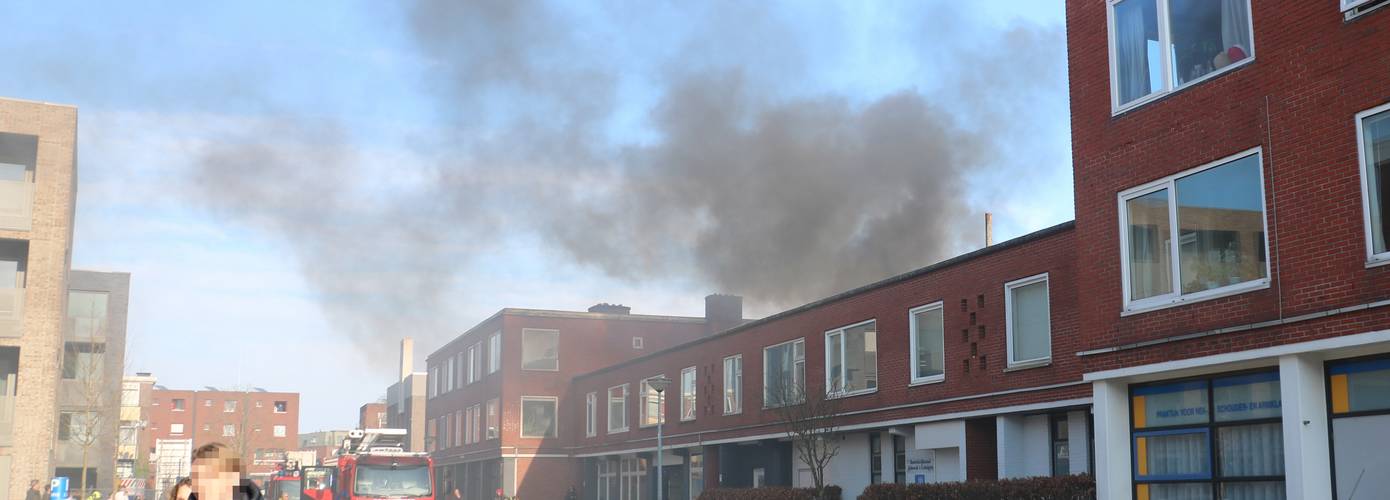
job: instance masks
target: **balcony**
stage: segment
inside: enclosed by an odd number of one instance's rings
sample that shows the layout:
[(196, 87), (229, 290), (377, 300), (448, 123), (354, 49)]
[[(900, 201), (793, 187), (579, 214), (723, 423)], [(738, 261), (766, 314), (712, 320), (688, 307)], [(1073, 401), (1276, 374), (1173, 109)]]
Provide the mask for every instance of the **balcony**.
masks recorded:
[(13, 437), (15, 401), (14, 389), (17, 375), (12, 372), (5, 377), (5, 389), (0, 394), (0, 446), (13, 446)]
[(23, 334), (22, 322), (24, 314), (25, 288), (0, 288), (0, 338), (18, 338)]
[(35, 184), (31, 182), (8, 180), (0, 180), (0, 229), (25, 231), (29, 231), (32, 226), (32, 210), (35, 188)]

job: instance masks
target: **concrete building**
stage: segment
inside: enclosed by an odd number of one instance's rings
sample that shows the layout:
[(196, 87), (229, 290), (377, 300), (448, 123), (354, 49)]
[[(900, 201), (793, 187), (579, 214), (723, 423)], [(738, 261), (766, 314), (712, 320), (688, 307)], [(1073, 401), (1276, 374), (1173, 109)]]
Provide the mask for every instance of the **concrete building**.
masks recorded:
[(143, 372), (125, 376), (122, 383), (119, 429), (116, 450), (115, 475), (118, 480), (125, 482), (132, 492), (143, 491), (152, 484), (149, 480), (153, 477), (150, 457), (156, 443), (148, 441), (149, 435), (143, 431), (148, 424), (150, 418), (148, 412), (152, 402), (154, 386), (158, 380), (149, 373)]
[(76, 143), (77, 111), (75, 107), (0, 98), (0, 500), (23, 498), (30, 480), (47, 480), (54, 472), (54, 454), (58, 439), (58, 396), (63, 353), (74, 209), (76, 197)]
[(359, 411), (359, 418), (358, 429), (373, 429), (388, 428), (387, 407), (385, 401), (380, 401), (364, 404)]
[(426, 449), (426, 393), (427, 377), (426, 372), (413, 372), (413, 339), (408, 337), (401, 341), (399, 372), (400, 379), (387, 388), (387, 428), (404, 429), (408, 432), (406, 442), (409, 451), (421, 451)]
[(54, 477), (68, 477), (71, 488), (108, 491), (114, 486), (118, 439), (120, 434), (126, 328), (130, 277), (129, 273), (71, 270), (68, 282), (67, 316), (59, 390), (57, 444), (54, 450)]
[[(193, 448), (212, 442), (222, 442), (240, 453), (252, 477), (264, 477), (285, 461), (285, 452), (299, 448), (299, 394), (290, 392), (271, 392), (256, 387), (245, 390), (220, 390), (210, 387), (200, 391), (173, 390), (156, 385), (148, 408), (149, 420), (147, 442), (164, 443), (171, 447), (181, 447), (184, 439)], [(162, 471), (156, 471), (156, 476), (169, 476)]]

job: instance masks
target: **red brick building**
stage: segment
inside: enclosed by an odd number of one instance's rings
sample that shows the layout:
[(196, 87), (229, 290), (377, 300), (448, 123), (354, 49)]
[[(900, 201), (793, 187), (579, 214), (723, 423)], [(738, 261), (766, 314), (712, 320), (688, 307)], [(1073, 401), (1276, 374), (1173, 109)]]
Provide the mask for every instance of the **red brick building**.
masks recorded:
[(212, 442), (223, 443), (242, 453), (252, 476), (266, 475), (284, 460), (284, 452), (298, 449), (299, 393), (271, 392), (260, 389), (245, 391), (200, 390), (171, 390), (156, 385), (147, 410), (149, 422), (144, 431), (148, 437), (140, 442), (155, 443), (159, 440), (190, 440), (193, 448)]
[(387, 413), (387, 406), (385, 402), (375, 402), (362, 405), (359, 411), (359, 429), (375, 429), (386, 428), (388, 420)]

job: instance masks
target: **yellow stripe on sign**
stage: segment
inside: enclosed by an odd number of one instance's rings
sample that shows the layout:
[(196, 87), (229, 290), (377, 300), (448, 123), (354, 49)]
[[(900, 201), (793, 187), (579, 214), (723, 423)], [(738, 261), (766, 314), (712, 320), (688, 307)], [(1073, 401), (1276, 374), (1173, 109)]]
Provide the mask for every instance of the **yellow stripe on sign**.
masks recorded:
[(1149, 500), (1149, 485), (1145, 484), (1141, 484), (1137, 486), (1137, 491), (1136, 500)]
[(1142, 437), (1136, 438), (1136, 452), (1138, 475), (1143, 476), (1148, 476), (1147, 463), (1147, 455), (1146, 438)]
[(1134, 415), (1135, 427), (1138, 428), (1142, 428), (1146, 427), (1146, 411), (1145, 396), (1134, 396), (1132, 399), (1132, 411)]
[(1345, 413), (1349, 411), (1349, 401), (1348, 380), (1346, 374), (1337, 374), (1330, 377), (1331, 387), (1332, 407), (1333, 413)]

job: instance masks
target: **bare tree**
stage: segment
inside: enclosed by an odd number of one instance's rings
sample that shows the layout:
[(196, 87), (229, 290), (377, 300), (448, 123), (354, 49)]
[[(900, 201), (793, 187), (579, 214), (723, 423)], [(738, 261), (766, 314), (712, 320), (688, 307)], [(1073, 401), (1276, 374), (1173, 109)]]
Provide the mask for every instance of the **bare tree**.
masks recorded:
[(826, 499), (826, 469), (839, 450), (839, 428), (840, 401), (833, 390), (829, 395), (807, 390), (803, 375), (787, 382), (779, 376), (769, 380), (768, 394), (777, 396), (767, 402), (784, 430), (791, 439), (796, 460), (810, 469), (817, 499)]
[(81, 411), (70, 414), (67, 424), (68, 440), (81, 448), (81, 460), (79, 489), (84, 496), (88, 493), (87, 479), (94, 447), (109, 439), (114, 443), (114, 422), (111, 418), (110, 406), (118, 402), (120, 385), (117, 377), (111, 377), (107, 366), (106, 319), (103, 313), (99, 318), (95, 310), (89, 317), (74, 317), (74, 324), (70, 331), (71, 339), (65, 343), (63, 367), (64, 377), (74, 380), (74, 398)]
[(250, 391), (243, 387), (237, 389), (238, 395), (236, 399), (232, 400), (235, 408), (230, 409), (234, 412), (231, 424), (223, 424), (232, 426), (232, 435), (226, 444), (235, 452), (243, 464), (248, 467), (254, 464), (253, 457), (256, 450), (256, 438), (255, 431), (252, 427), (252, 407), (253, 401)]

